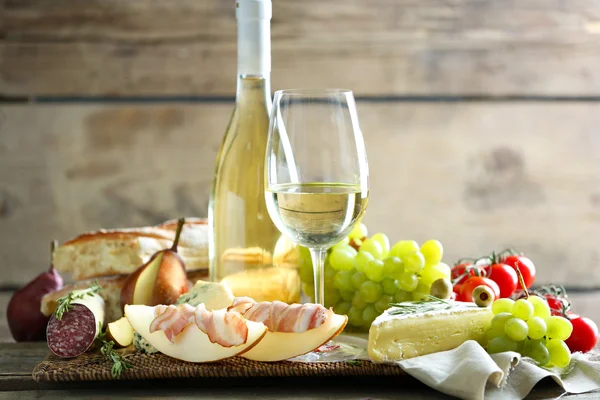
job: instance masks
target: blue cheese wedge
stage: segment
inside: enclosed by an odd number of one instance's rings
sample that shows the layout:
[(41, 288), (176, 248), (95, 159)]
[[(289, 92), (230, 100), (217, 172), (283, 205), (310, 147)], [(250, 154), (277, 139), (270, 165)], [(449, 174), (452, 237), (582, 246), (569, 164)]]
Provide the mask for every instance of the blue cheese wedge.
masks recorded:
[(216, 310), (226, 308), (232, 305), (234, 298), (233, 294), (229, 287), (223, 283), (205, 282), (207, 281), (198, 280), (188, 293), (181, 295), (175, 304), (181, 304), (186, 303), (196, 307), (200, 304), (204, 304), (207, 310)]
[(157, 353), (159, 351), (155, 348), (144, 339), (139, 333), (135, 332), (134, 331), (133, 338), (133, 343), (136, 349), (137, 349), (144, 353), (149, 354)]
[(368, 354), (373, 362), (392, 362), (456, 348), (468, 340), (475, 340), (481, 343), (485, 342), (485, 334), (491, 323), (493, 316), (490, 307), (481, 308), (472, 303), (448, 301), (423, 306), (424, 302), (411, 302), (399, 303), (405, 307), (392, 307), (387, 310), (374, 321), (369, 329)]

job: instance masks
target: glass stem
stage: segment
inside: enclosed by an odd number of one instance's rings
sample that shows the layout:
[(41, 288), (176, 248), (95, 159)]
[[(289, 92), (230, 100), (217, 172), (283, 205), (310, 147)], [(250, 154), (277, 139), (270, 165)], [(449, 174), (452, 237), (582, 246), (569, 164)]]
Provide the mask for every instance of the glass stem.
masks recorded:
[(314, 288), (315, 298), (315, 302), (324, 306), (324, 265), (326, 253), (325, 249), (317, 248), (319, 249), (309, 249), (310, 251), (313, 266)]

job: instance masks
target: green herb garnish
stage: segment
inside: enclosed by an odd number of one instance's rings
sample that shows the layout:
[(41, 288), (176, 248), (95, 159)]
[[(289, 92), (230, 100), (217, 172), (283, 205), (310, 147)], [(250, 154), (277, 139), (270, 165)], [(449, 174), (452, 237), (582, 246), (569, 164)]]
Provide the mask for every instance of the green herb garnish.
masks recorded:
[(122, 372), (128, 369), (132, 368), (132, 365), (123, 359), (123, 358), (119, 353), (114, 350), (114, 341), (106, 341), (106, 333), (101, 333), (97, 338), (101, 345), (100, 351), (105, 357), (113, 363), (111, 370), (111, 376), (116, 379), (120, 378)]
[(390, 303), (390, 306), (394, 308), (393, 310), (389, 311), (389, 315), (403, 315), (417, 313), (422, 313), (432, 311), (448, 309), (452, 308), (454, 306), (452, 303), (431, 295), (426, 295), (426, 300), (417, 301), (404, 303)]
[(56, 311), (53, 313), (57, 320), (61, 320), (65, 312), (67, 312), (74, 307), (72, 303), (75, 300), (82, 299), (87, 296), (92, 296), (99, 293), (102, 289), (96, 280), (88, 289), (80, 290), (76, 290), (71, 292), (67, 295), (60, 298), (57, 300), (58, 305)]
[(346, 360), (346, 363), (353, 366), (360, 366), (361, 364), (361, 360), (357, 360), (351, 359), (353, 360)]

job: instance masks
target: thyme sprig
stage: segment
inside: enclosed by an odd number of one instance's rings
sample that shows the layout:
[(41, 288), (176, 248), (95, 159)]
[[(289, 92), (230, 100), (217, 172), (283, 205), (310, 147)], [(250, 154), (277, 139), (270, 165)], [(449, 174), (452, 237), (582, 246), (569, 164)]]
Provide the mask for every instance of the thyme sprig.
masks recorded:
[(454, 305), (447, 301), (431, 295), (426, 295), (425, 300), (403, 303), (390, 303), (390, 306), (394, 308), (393, 310), (389, 311), (389, 315), (402, 315), (418, 313), (422, 313), (432, 311), (448, 309), (452, 308)]
[(128, 369), (132, 368), (132, 365), (123, 359), (123, 358), (119, 353), (114, 350), (114, 340), (107, 341), (105, 333), (100, 333), (97, 338), (100, 344), (100, 351), (107, 359), (113, 363), (111, 370), (111, 376), (115, 379), (119, 379), (122, 372)]
[(56, 319), (61, 320), (65, 312), (67, 312), (74, 307), (73, 302), (75, 300), (82, 299), (88, 296), (92, 296), (98, 293), (103, 289), (101, 287), (96, 280), (89, 288), (81, 290), (76, 290), (71, 292), (67, 295), (60, 298), (57, 300), (58, 305), (54, 315)]

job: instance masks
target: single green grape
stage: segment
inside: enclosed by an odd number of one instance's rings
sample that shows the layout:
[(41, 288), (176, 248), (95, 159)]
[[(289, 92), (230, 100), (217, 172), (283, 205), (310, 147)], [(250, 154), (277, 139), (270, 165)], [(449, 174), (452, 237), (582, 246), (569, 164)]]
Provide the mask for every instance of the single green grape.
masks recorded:
[(420, 251), (419, 245), (416, 241), (410, 240), (403, 240), (396, 243), (390, 250), (390, 256), (400, 257), (398, 258), (402, 259), (406, 255), (413, 252)]
[(382, 295), (374, 304), (376, 310), (380, 313), (382, 313), (390, 307), (389, 304), (394, 302), (394, 298), (392, 296), (388, 295)]
[(527, 322), (528, 327), (529, 331), (528, 336), (532, 339), (542, 339), (546, 334), (547, 326), (543, 318), (536, 316), (532, 316)]
[(394, 298), (394, 302), (399, 303), (410, 301), (412, 300), (412, 293), (403, 290), (399, 290), (395, 293)]
[(506, 322), (510, 319), (513, 318), (512, 314), (507, 312), (503, 312), (498, 314), (494, 316), (491, 322), (490, 328), (488, 329), (487, 334), (488, 338), (503, 336)]
[(565, 342), (559, 339), (551, 339), (546, 342), (546, 346), (548, 350), (550, 357), (550, 363), (558, 367), (563, 368), (568, 366), (570, 362), (571, 358), (571, 354), (569, 349)]
[(488, 342), (487, 349), (488, 353), (492, 354), (499, 353), (507, 351), (517, 351), (517, 343), (509, 338), (505, 336), (498, 336), (500, 337), (495, 337)]
[(341, 299), (341, 296), (339, 291), (335, 289), (331, 289), (330, 291), (326, 290), (324, 294), (324, 306), (328, 308), (333, 306), (338, 303)]
[(532, 295), (527, 299), (533, 304), (534, 310), (533, 315), (544, 319), (550, 316), (551, 314), (550, 308), (546, 300), (538, 296)]
[(312, 283), (314, 278), (313, 275), (312, 261), (311, 260), (310, 252), (306, 247), (299, 246), (299, 254), (300, 258), (299, 267), (299, 272), (301, 281), (307, 283)]
[(423, 283), (419, 283), (415, 289), (412, 293), (412, 297), (414, 301), (420, 301), (427, 300), (429, 295), (430, 295), (430, 286), (427, 285)]
[(334, 279), (336, 274), (338, 272), (326, 264), (324, 272), (324, 285), (325, 287), (329, 287), (333, 286)]
[(554, 339), (565, 340), (569, 338), (573, 330), (572, 323), (567, 319), (560, 316), (550, 316), (545, 319), (547, 330), (546, 334), (549, 338)]
[(540, 340), (526, 340), (522, 354), (535, 360), (539, 365), (544, 366), (550, 362), (550, 355), (548, 350), (544, 343)]
[(369, 239), (376, 241), (381, 245), (382, 251), (382, 257), (384, 258), (388, 256), (390, 249), (390, 244), (389, 239), (387, 235), (383, 233), (376, 233)]
[(419, 283), (419, 279), (418, 279), (417, 275), (411, 272), (405, 272), (399, 276), (397, 280), (398, 286), (401, 290), (408, 292), (414, 292), (417, 287)]
[(371, 261), (375, 260), (375, 259), (372, 254), (364, 251), (359, 251), (355, 259), (355, 267), (357, 271), (363, 272)]
[(362, 284), (359, 292), (361, 297), (364, 301), (368, 303), (372, 303), (376, 302), (378, 298), (382, 295), (383, 291), (381, 285), (371, 281), (367, 281)]
[(351, 307), (351, 303), (347, 301), (343, 301), (338, 303), (333, 307), (336, 314), (345, 315), (347, 315)]
[(418, 273), (422, 271), (425, 265), (425, 259), (423, 255), (420, 251), (416, 251), (405, 255), (403, 258), (401, 258), (404, 264), (405, 271), (409, 272)]
[(398, 289), (397, 282), (394, 280), (389, 278), (385, 278), (381, 283), (381, 285), (383, 289), (383, 293), (387, 295), (393, 295)]
[(522, 320), (526, 321), (533, 316), (534, 308), (532, 303), (526, 299), (523, 298), (516, 301), (513, 306), (512, 311), (513, 316)]
[(372, 323), (380, 314), (376, 309), (374, 305), (370, 304), (363, 310), (362, 318), (364, 322), (365, 320), (365, 325), (370, 326)]
[(362, 272), (356, 271), (352, 276), (351, 280), (355, 289), (358, 290), (367, 279), (366, 275)]
[(342, 250), (350, 252), (354, 258), (358, 254), (355, 248), (350, 245), (349, 245), (347, 241), (342, 241), (335, 245), (330, 249), (335, 250)]
[(442, 259), (443, 255), (443, 246), (439, 241), (435, 240), (429, 240), (422, 244), (420, 248), (421, 253), (424, 255), (427, 265), (436, 265), (440, 263)]
[(344, 249), (334, 249), (329, 256), (329, 262), (332, 268), (339, 271), (343, 271), (352, 270), (354, 267), (355, 257), (348, 251)]
[(349, 239), (361, 239), (368, 236), (368, 231), (366, 225), (362, 223), (358, 223), (360, 224), (356, 224), (348, 236)]
[(502, 299), (498, 299), (492, 304), (491, 309), (494, 315), (496, 315), (502, 313), (512, 313), (513, 306), (515, 302), (512, 299), (508, 298), (500, 298)]
[(507, 337), (515, 341), (521, 341), (526, 339), (528, 335), (528, 324), (523, 320), (515, 317), (506, 321), (504, 329)]
[(367, 302), (363, 299), (359, 291), (357, 291), (354, 295), (352, 301), (352, 306), (355, 308), (363, 310), (367, 305)]
[(439, 279), (450, 279), (450, 268), (446, 264), (441, 263), (434, 265), (430, 266), (426, 266), (420, 273), (421, 278), (421, 282), (430, 285), (434, 282)]
[(305, 294), (312, 300), (310, 301), (314, 301), (315, 298), (314, 285), (313, 283), (303, 283), (302, 285), (302, 289)]
[(347, 290), (340, 290), (340, 294), (342, 299), (347, 302), (351, 302), (353, 299), (355, 292), (354, 290), (349, 291)]
[(370, 238), (366, 240), (365, 240), (360, 247), (360, 251), (364, 251), (372, 254), (375, 259), (381, 260), (383, 257), (383, 250), (381, 244), (378, 242)]
[(351, 279), (353, 274), (352, 271), (338, 271), (334, 277), (333, 283), (334, 287), (340, 290), (346, 290), (350, 291), (355, 290)]
[(383, 260), (384, 264), (384, 275), (389, 278), (394, 278), (398, 275), (403, 272), (404, 268), (403, 262), (397, 257), (392, 256), (387, 258)]
[(377, 259), (370, 262), (365, 269), (364, 272), (366, 274), (367, 278), (375, 282), (381, 282), (384, 278), (384, 266), (383, 261)]
[(348, 323), (353, 326), (358, 327), (362, 326), (364, 322), (362, 318), (363, 310), (355, 307), (351, 307), (348, 312)]

